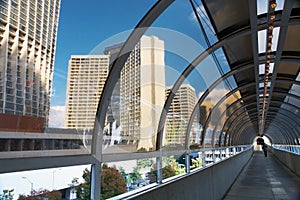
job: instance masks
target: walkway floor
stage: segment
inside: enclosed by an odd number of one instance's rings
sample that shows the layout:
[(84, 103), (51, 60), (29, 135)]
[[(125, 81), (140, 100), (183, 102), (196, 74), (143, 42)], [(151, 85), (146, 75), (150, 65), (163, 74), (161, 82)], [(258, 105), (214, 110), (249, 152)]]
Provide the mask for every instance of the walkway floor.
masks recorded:
[(263, 152), (261, 151), (256, 151), (251, 159), (243, 170), (240, 175), (227, 194), (224, 200), (279, 200), (300, 200), (300, 177), (296, 175), (283, 165), (276, 159), (272, 153), (268, 152), (268, 157), (264, 157)]

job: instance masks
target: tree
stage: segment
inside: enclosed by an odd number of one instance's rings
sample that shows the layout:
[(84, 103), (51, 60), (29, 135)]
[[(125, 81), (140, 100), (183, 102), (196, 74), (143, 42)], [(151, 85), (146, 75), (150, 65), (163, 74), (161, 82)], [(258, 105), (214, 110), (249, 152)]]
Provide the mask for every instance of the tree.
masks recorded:
[(140, 173), (139, 174), (139, 169), (140, 168), (136, 167), (132, 170), (134, 171), (130, 174), (130, 178), (133, 180), (136, 180), (142, 177)]
[(19, 200), (44, 200), (46, 197), (49, 200), (61, 200), (62, 196), (61, 192), (60, 192), (56, 190), (50, 191), (45, 189), (41, 189), (37, 191), (35, 190), (29, 195), (20, 195), (18, 199)]
[(145, 158), (143, 159), (138, 159), (137, 162), (137, 166), (140, 170), (141, 169), (148, 167), (151, 167), (153, 163), (153, 160), (150, 158)]
[(202, 166), (202, 159), (200, 158), (194, 158), (196, 159), (192, 159), (192, 164), (190, 168), (193, 169), (198, 168)]
[(101, 198), (105, 198), (104, 199), (112, 197), (126, 192), (126, 183), (120, 172), (114, 167), (107, 167), (109, 166), (105, 164), (102, 166), (101, 181)]
[[(126, 192), (126, 183), (120, 172), (114, 167), (108, 167), (108, 165), (107, 164), (103, 164), (102, 168), (101, 177), (101, 199), (106, 199)], [(87, 169), (85, 169), (83, 175), (84, 183), (81, 184), (77, 186), (76, 191), (77, 199), (79, 200), (83, 200), (90, 199), (90, 171)]]

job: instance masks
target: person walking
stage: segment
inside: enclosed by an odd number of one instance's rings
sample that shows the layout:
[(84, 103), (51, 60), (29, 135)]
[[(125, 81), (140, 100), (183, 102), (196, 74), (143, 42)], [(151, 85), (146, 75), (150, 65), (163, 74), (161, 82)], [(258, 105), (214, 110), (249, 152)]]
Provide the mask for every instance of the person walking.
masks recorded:
[(266, 144), (264, 142), (262, 145), (262, 149), (264, 153), (264, 156), (267, 157), (267, 152), (268, 148)]

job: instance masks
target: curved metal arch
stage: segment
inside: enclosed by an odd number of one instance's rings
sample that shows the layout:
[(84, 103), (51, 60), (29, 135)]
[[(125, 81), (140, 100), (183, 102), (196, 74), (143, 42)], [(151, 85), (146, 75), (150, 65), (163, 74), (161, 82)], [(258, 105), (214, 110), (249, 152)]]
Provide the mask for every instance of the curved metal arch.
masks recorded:
[[(290, 144), (296, 145), (297, 144), (294, 139), (299, 137), (299, 135), (296, 131), (295, 133), (295, 126), (290, 127), (290, 126), (287, 125), (289, 124), (287, 123), (282, 123), (282, 120), (275, 118), (271, 120), (270, 119), (270, 124), (267, 130), (266, 129), (266, 133), (272, 132), (271, 131), (271, 129), (275, 128), (273, 127), (278, 125), (276, 124), (281, 124), (283, 126), (282, 124), (286, 124), (285, 125), (289, 127), (286, 128), (290, 128), (288, 129), (287, 130), (288, 135), (292, 138)], [(277, 123), (274, 123), (275, 122)]]
[[(240, 72), (241, 70), (245, 70), (253, 66), (251, 65), (253, 64), (247, 64), (249, 65), (245, 65), (241, 66), (238, 68), (227, 73), (215, 81), (203, 94), (196, 104), (192, 113), (189, 120), (186, 131), (186, 148), (188, 148), (190, 140), (190, 131), (192, 126), (193, 120), (199, 108), (199, 106), (205, 99), (208, 95), (210, 91), (211, 91), (220, 83), (225, 79), (236, 73)], [(207, 122), (209, 118), (206, 119), (205, 125), (201, 134), (202, 142), (202, 146), (203, 144), (205, 135), (205, 131), (207, 127)], [(243, 85), (242, 87), (238, 87), (226, 94), (225, 97), (229, 96), (237, 91), (241, 89), (243, 89)], [(292, 82), (292, 83), (300, 85), (300, 82), (298, 81), (284, 80), (278, 79), (277, 82)], [(245, 87), (249, 87), (254, 85), (256, 83), (247, 83), (250, 85), (244, 85)], [(213, 109), (218, 105), (216, 104)], [(210, 116), (212, 112), (210, 112), (209, 116)], [(213, 133), (214, 136), (215, 132), (215, 130)], [(211, 144), (214, 145), (214, 143)]]
[[(285, 114), (281, 112), (281, 111), (285, 110), (283, 111), (288, 112), (294, 115), (295, 115), (294, 113), (289, 110), (285, 109), (282, 109), (282, 108), (277, 112), (276, 113), (281, 115), (284, 116), (286, 116), (284, 117), (289, 119), (289, 120), (294, 122), (295, 123), (290, 125), (293, 127), (294, 130), (296, 128), (292, 125), (296, 125), (299, 126), (297, 121), (293, 118), (292, 118), (288, 115)], [(219, 137), (219, 146), (223, 145), (221, 143), (222, 139), (221, 141), (221, 134)], [(297, 133), (297, 131), (296, 133), (293, 129), (292, 132), (293, 130), (293, 134), (296, 138), (298, 136)], [(257, 108), (254, 108), (250, 110), (254, 110)], [(251, 103), (253, 104), (257, 103), (255, 102)], [(275, 111), (270, 111), (273, 112)], [(228, 134), (228, 131), (227, 132)]]
[[(209, 116), (208, 116), (206, 121), (203, 127), (205, 127), (202, 129), (206, 130), (207, 126), (208, 122), (209, 123), (211, 116), (215, 109), (219, 108), (222, 103), (232, 95), (235, 93), (231, 93), (233, 94), (227, 94), (218, 101), (213, 108), (209, 114)], [(274, 94), (278, 94), (282, 95), (291, 96), (299, 100), (300, 102), (300, 96), (299, 96), (292, 94), (288, 93), (288, 94), (280, 92), (273, 92)], [(214, 139), (215, 135), (216, 126), (215, 126), (212, 136), (213, 139), (211, 145), (213, 146), (215, 138)], [(244, 97), (236, 100), (241, 101), (239, 100), (244, 99), (248, 97), (249, 96), (242, 96)], [(256, 94), (250, 94), (252, 95), (248, 95), (251, 96), (256, 96)], [(225, 111), (223, 113), (227, 111), (229, 109), (225, 109)], [(222, 115), (220, 115), (219, 119), (220, 119)], [(257, 102), (253, 102), (256, 104), (257, 104)], [(219, 121), (218, 119), (217, 123), (217, 125)]]
[[(282, 121), (275, 119), (272, 120), (278, 122), (278, 124), (282, 124), (282, 127), (283, 126), (287, 129), (285, 130), (283, 128), (284, 133), (285, 132), (285, 136), (288, 136), (290, 142), (292, 140), (289, 138), (294, 138), (293, 135), (295, 134), (291, 135), (291, 133), (286, 130), (290, 130), (290, 127), (294, 127), (291, 125), (284, 123), (283, 125), (281, 122)], [(239, 121), (236, 121), (234, 126), (231, 130), (230, 132), (233, 133), (229, 135), (233, 136), (230, 138), (236, 137), (233, 135), (232, 134), (236, 132), (235, 129), (236, 129), (240, 130), (236, 133), (239, 134), (239, 132), (242, 132), (240, 131), (244, 129), (239, 128), (244, 126), (242, 125), (245, 123), (239, 123)], [(257, 113), (252, 113), (254, 114), (250, 114), (254, 116), (255, 119), (258, 116), (254, 115)], [(251, 118), (246, 118), (249, 119)], [(269, 121), (271, 120), (266, 120)], [(278, 128), (277, 124), (276, 125)]]
[(237, 73), (241, 70), (245, 70), (250, 68), (252, 67), (252, 63), (250, 64), (246, 64), (239, 67), (227, 73), (221, 77), (219, 78), (214, 82), (211, 85), (202, 95), (198, 100), (195, 106), (189, 119), (186, 131), (186, 145), (185, 143), (186, 150), (189, 146), (190, 138), (190, 131), (192, 126), (193, 120), (197, 113), (199, 108), (199, 106), (205, 99), (209, 94), (210, 90), (211, 91), (225, 79)]
[[(236, 88), (231, 91), (224, 96), (228, 96), (227, 95), (229, 96), (234, 93), (242, 89), (244, 89), (248, 87), (250, 87), (257, 84), (254, 82), (250, 83), (248, 83), (239, 87)], [(202, 142), (204, 140), (205, 136), (205, 130), (203, 130), (204, 135), (203, 133), (202, 136)]]
[[(229, 129), (230, 131), (231, 126), (233, 126), (232, 130), (231, 128), (231, 132), (234, 132), (233, 130), (235, 127), (236, 126), (232, 124), (240, 123), (239, 122), (244, 118), (237, 120), (239, 118), (235, 118), (231, 123), (228, 128), (226, 132), (226, 133), (230, 132)], [(245, 116), (242, 114), (246, 112), (247, 111), (242, 111), (240, 115), (239, 116), (240, 119), (240, 116)], [(254, 113), (249, 116), (251, 116), (258, 117), (254, 115), (256, 115), (256, 113), (255, 113)], [(291, 133), (287, 132), (288, 135), (291, 135), (289, 134)], [(256, 109), (254, 108), (252, 109), (250, 110), (252, 110)], [(248, 118), (246, 119), (251, 119), (249, 118)], [(293, 127), (292, 124), (291, 127)], [(280, 114), (282, 114), (281, 112)], [(294, 133), (293, 134), (294, 136)]]
[[(232, 134), (228, 134), (226, 138), (228, 137), (227, 142), (227, 146), (232, 146), (233, 145), (232, 140), (232, 136), (233, 138)], [(251, 127), (249, 126), (253, 127), (253, 123), (249, 120), (251, 119), (247, 119), (247, 120), (248, 121), (244, 122), (244, 126), (247, 127)]]
[[(284, 118), (294, 122), (294, 123), (290, 125), (292, 125), (292, 129), (289, 131), (293, 131), (291, 132), (295, 134), (292, 134), (296, 137), (298, 137), (299, 133), (299, 131), (298, 133), (295, 129), (294, 131), (295, 127), (300, 127), (300, 125), (296, 122), (298, 121), (296, 121), (288, 115), (285, 114), (281, 112), (282, 110), (282, 109), (276, 112), (271, 110), (270, 111), (271, 113), (275, 113), (280, 115), (284, 117)], [(268, 132), (268, 130), (265, 131)], [(270, 125), (272, 125), (271, 123)]]
[[(234, 138), (238, 138), (233, 140), (231, 137), (231, 140), (236, 142), (235, 143), (236, 144), (241, 144), (246, 142), (246, 139), (244, 138), (247, 138), (247, 141), (251, 143), (252, 141), (252, 140), (248, 138), (250, 138), (257, 136), (257, 132), (255, 131), (253, 127), (253, 123), (250, 122), (252, 121), (248, 121), (249, 127), (248, 125), (246, 126), (247, 125), (242, 126), (243, 130), (239, 130), (241, 131), (239, 133), (234, 135)], [(232, 144), (234, 143), (232, 143), (230, 143)]]
[(255, 130), (251, 131), (251, 129), (247, 129), (243, 132), (244, 133), (239, 136), (241, 137), (237, 137), (237, 141), (236, 144), (240, 144), (244, 145), (251, 144), (253, 141), (253, 137), (254, 139), (257, 135)]
[[(290, 126), (288, 126), (288, 124), (283, 123), (279, 120), (275, 119), (277, 120), (275, 120), (278, 124), (273, 124), (275, 125), (271, 127), (269, 128), (275, 128), (274, 126), (276, 126), (277, 129), (275, 130), (282, 130), (280, 131), (286, 133), (281, 135), (285, 136), (284, 137), (286, 142), (290, 144), (293, 143), (293, 139), (292, 135), (288, 132)], [(238, 131), (235, 137), (234, 135), (233, 138), (238, 136), (238, 135), (242, 134), (242, 129), (237, 126), (236, 125), (236, 129), (238, 129)], [(235, 133), (235, 131), (232, 131), (232, 133)], [(281, 128), (284, 127), (285, 129)], [(243, 127), (243, 125), (240, 126)], [(280, 126), (278, 125), (279, 124), (280, 124)]]
[[(165, 102), (161, 116), (159, 121), (157, 138), (159, 138), (159, 140), (157, 140), (157, 148), (158, 150), (161, 146), (162, 142), (162, 137), (167, 114), (170, 106), (174, 97), (180, 86), (188, 75), (194, 70), (195, 66), (196, 66), (209, 55), (220, 47), (223, 46), (229, 41), (233, 39), (237, 39), (243, 36), (255, 33), (256, 35), (257, 31), (251, 30), (249, 26), (245, 26), (236, 31), (225, 36), (212, 46), (202, 53), (191, 63), (186, 67), (184, 71), (179, 77), (173, 86)], [(261, 30), (266, 29), (266, 24), (263, 22), (257, 26), (259, 28), (256, 30)], [(185, 140), (188, 141), (190, 140)]]
[[(216, 129), (220, 121), (223, 117), (227, 110), (231, 108), (231, 106), (236, 105), (234, 104), (241, 103), (239, 102), (243, 99), (253, 98), (251, 97), (256, 96), (256, 94), (251, 94), (247, 96), (245, 96), (242, 98), (238, 99), (234, 102), (222, 113), (217, 121), (217, 125), (215, 127), (212, 136), (214, 141), (214, 137), (215, 135)], [(273, 92), (274, 94), (278, 94), (282, 95), (291, 96), (300, 100), (300, 96), (295, 95), (290, 93), (274, 92)], [(224, 97), (221, 99), (219, 101), (215, 106), (213, 109), (215, 109), (217, 107), (226, 100), (226, 99), (230, 97), (227, 94), (224, 99)], [(250, 104), (247, 104), (247, 106), (256, 104), (256, 102), (254, 102)], [(215, 143), (213, 140), (211, 145), (213, 145)], [(210, 115), (207, 120), (207, 122), (210, 118)], [(213, 111), (213, 110), (209, 113), (211, 114)], [(291, 113), (295, 115), (295, 114), (289, 111)], [(253, 109), (252, 109), (250, 110), (255, 110)], [(296, 117), (298, 117), (300, 119), (297, 115)], [(231, 93), (230, 96), (232, 95)], [(219, 140), (220, 142), (220, 137)], [(293, 105), (292, 103), (291, 105)], [(284, 110), (286, 110), (285, 108)], [(279, 109), (280, 111), (280, 108)], [(205, 128), (204, 129), (205, 131)]]
[[(101, 144), (103, 143), (97, 144), (97, 143), (102, 140), (103, 135), (103, 131), (101, 130), (104, 126), (105, 118), (107, 109), (109, 104), (109, 100), (112, 94), (113, 89), (117, 83), (118, 77), (130, 53), (134, 47), (138, 42), (142, 36), (155, 20), (175, 1), (173, 0), (166, 0), (164, 1), (157, 1), (153, 7), (149, 10), (139, 22), (131, 33), (126, 41), (122, 47), (116, 59), (113, 63), (108, 77), (107, 78), (102, 91), (98, 105), (97, 110), (94, 128), (92, 154), (96, 154), (101, 151)], [(100, 130), (100, 135), (98, 135)]]
[[(236, 139), (234, 139), (240, 136), (243, 132), (246, 129), (250, 126), (254, 126), (253, 125), (252, 121), (248, 121), (248, 122), (241, 124), (237, 125), (242, 127), (239, 127), (239, 131), (235, 134), (234, 135), (230, 134), (229, 138), (229, 142), (231, 146), (237, 144), (237, 142), (234, 142), (238, 140)], [(289, 141), (291, 140), (289, 136), (288, 138), (288, 135), (283, 134), (279, 134), (282, 136), (284, 142), (285, 141)], [(284, 131), (285, 130), (281, 128), (283, 127), (278, 126), (278, 129), (280, 129)], [(248, 125), (249, 124), (251, 125)]]
[[(267, 104), (265, 108), (265, 115), (262, 117), (265, 117), (261, 120), (265, 121), (266, 119), (266, 115), (267, 115), (271, 100), (271, 97), (274, 89), (278, 71), (280, 60), (284, 46), (286, 38), (287, 30), (288, 30), (288, 26), (284, 26), (287, 25), (289, 23), (289, 19), (293, 6), (293, 2), (291, 1), (285, 1), (284, 4), (284, 9), (282, 10), (281, 23), (280, 29), (278, 35), (279, 33), (279, 36), (277, 42), (277, 49), (275, 57), (275, 61), (274, 63), (273, 70), (271, 78), (271, 84), (269, 90), (269, 94), (270, 94), (267, 99)], [(262, 128), (262, 132), (264, 129), (265, 128)], [(264, 127), (264, 124), (261, 125)]]
[(167, 113), (174, 98), (179, 88), (182, 84), (187, 76), (194, 70), (197, 65), (213, 52), (223, 46), (229, 41), (242, 37), (251, 33), (251, 28), (250, 30), (248, 26), (247, 28), (243, 29), (236, 33), (227, 37), (222, 40), (220, 40), (216, 43), (203, 52), (199, 54), (199, 56), (194, 59), (185, 69), (176, 81), (171, 90), (171, 91), (167, 97), (163, 109), (163, 111), (160, 118), (158, 127), (157, 144), (157, 149), (160, 149), (162, 145), (162, 138), (163, 134), (164, 126), (166, 119)]
[[(230, 136), (228, 136), (229, 130), (229, 129), (232, 125), (232, 122), (233, 124), (236, 120), (237, 119), (242, 115), (239, 115), (239, 117), (235, 118), (228, 127), (228, 128), (225, 135), (225, 141), (228, 139), (226, 138)], [(226, 124), (228, 121), (228, 119), (224, 124), (221, 132), (224, 132), (224, 128)], [(242, 108), (245, 108), (243, 107), (240, 108), (234, 111), (236, 112)], [(252, 115), (256, 117), (255, 115), (257, 114), (255, 113), (253, 114)], [(248, 110), (245, 110), (241, 112), (245, 112)], [(250, 118), (245, 118), (248, 119), (250, 120)], [(256, 102), (251, 103), (253, 104)], [(232, 116), (231, 114), (230, 118)], [(247, 106), (249, 105), (244, 105)], [(254, 107), (253, 110), (255, 109)]]
[[(293, 138), (289, 137), (288, 136), (288, 135), (281, 134), (277, 134), (281, 136), (285, 136), (289, 139), (286, 139), (284, 144), (288, 144), (289, 145), (293, 143), (294, 143)], [(278, 131), (280, 128), (281, 127), (276, 124), (273, 124), (275, 125), (271, 128), (274, 129), (276, 131)], [(280, 140), (283, 142), (285, 141)], [(279, 120), (278, 122), (280, 122)], [(275, 127), (276, 125), (276, 129)]]
[[(291, 106), (295, 108), (295, 106), (298, 110), (299, 108), (292, 104), (286, 102), (282, 102), (280, 101), (277, 103), (283, 103)], [(227, 124), (233, 113), (227, 118), (227, 119), (223, 126), (222, 131), (223, 133), (223, 130), (226, 124)], [(300, 82), (298, 81), (291, 81), (285, 80), (281, 80), (279, 81), (286, 82), (294, 82), (296, 84), (300, 84)], [(277, 101), (272, 101), (273, 103)]]
[[(216, 125), (213, 132), (213, 135), (215, 135), (216, 130), (219, 125), (220, 122), (222, 118), (223, 118), (229, 108), (230, 109), (235, 105), (242, 102), (240, 101), (243, 99), (253, 98), (252, 97), (256, 96), (256, 94), (251, 94), (247, 96), (242, 97), (244, 98), (238, 99), (234, 102), (222, 113), (217, 121)], [(282, 110), (283, 110), (293, 115), (298, 119), (299, 117), (289, 110), (282, 108), (277, 108), (279, 110), (278, 112)], [(247, 105), (252, 105), (256, 104), (256, 102), (254, 102), (252, 103)], [(221, 141), (221, 139), (222, 135), (220, 133), (219, 140), (220, 141)], [(222, 144), (219, 141), (219, 146), (223, 145)], [(280, 92), (276, 92), (277, 95)], [(287, 94), (285, 93), (281, 93), (285, 95)], [(289, 118), (293, 120), (295, 119)], [(274, 107), (273, 107), (274, 109), (276, 108)], [(294, 123), (297, 124), (297, 122)], [(288, 95), (290, 95), (289, 93)]]

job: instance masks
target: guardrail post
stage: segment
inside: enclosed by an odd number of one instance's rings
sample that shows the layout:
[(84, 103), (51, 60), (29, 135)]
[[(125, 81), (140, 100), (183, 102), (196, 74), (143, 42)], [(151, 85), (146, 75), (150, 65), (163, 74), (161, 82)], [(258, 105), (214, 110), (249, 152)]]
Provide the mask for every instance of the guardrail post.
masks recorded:
[(205, 151), (200, 152), (202, 153), (202, 167), (204, 168), (206, 165), (206, 160), (205, 162), (206, 158), (205, 160), (206, 154), (205, 156)]

